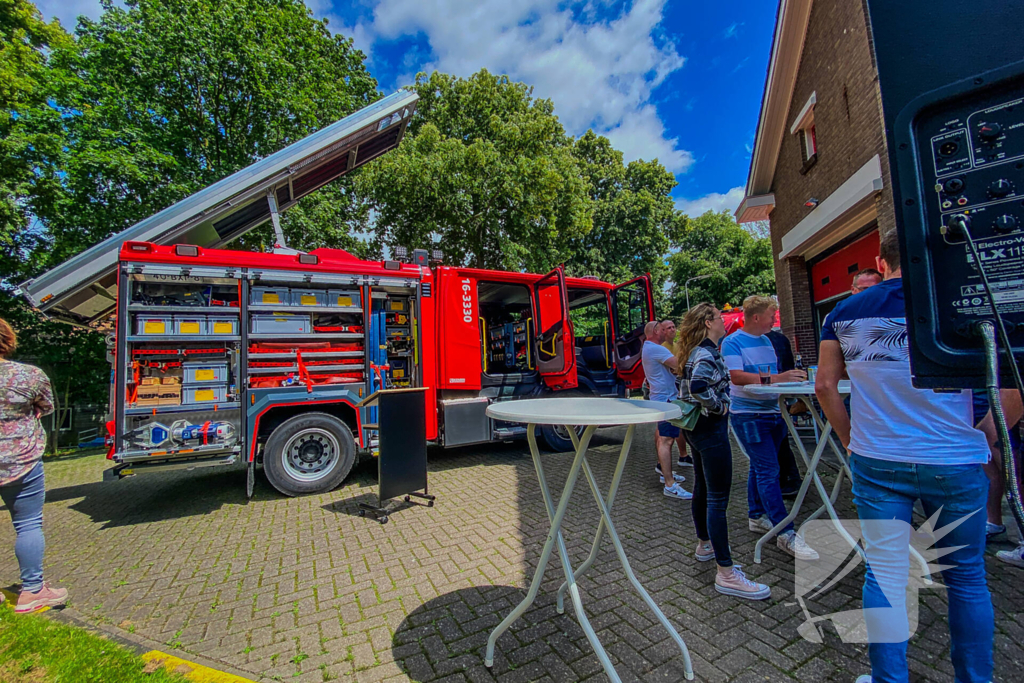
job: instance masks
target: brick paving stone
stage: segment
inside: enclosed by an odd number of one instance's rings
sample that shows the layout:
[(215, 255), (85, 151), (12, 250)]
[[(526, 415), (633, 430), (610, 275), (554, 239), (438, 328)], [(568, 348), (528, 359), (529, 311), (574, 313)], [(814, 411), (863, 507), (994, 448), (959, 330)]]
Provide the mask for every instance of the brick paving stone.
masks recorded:
[[(109, 463), (101, 456), (48, 461), (44, 521), (48, 545), (46, 577), (71, 589), (73, 613), (106, 626), (129, 621), (137, 635), (227, 664), (257, 679), (320, 680), (325, 676), (365, 683), (389, 681), (566, 682), (607, 680), (568, 603), (565, 615), (556, 614), (554, 593), (565, 578), (556, 552), (534, 604), (498, 642), (493, 670), (482, 666), (488, 634), (526, 594), (549, 525), (525, 442), (430, 452), (430, 482), (437, 506), (398, 511), (387, 526), (356, 516), (356, 503), (375, 494), (373, 464), (357, 466), (346, 484), (326, 495), (282, 498), (258, 475), (255, 497), (246, 502), (241, 471), (179, 472), (102, 483), (100, 474)], [(771, 586), (772, 599), (754, 604), (718, 594), (713, 588), (714, 569), (694, 560), (689, 504), (665, 498), (653, 473), (653, 428), (640, 428), (612, 515), (636, 575), (687, 641), (699, 681), (847, 681), (869, 669), (865, 646), (842, 643), (827, 623), (823, 644), (804, 641), (796, 630), (807, 618), (794, 598), (793, 561), (769, 544), (760, 565), (751, 563), (757, 535), (745, 530), (746, 459), (737, 454), (729, 516), (733, 554), (750, 576)], [(679, 681), (683, 657), (626, 579), (607, 539), (589, 573), (578, 581), (585, 609), (624, 681)], [(1024, 584), (1018, 571), (994, 561), (993, 551), (1011, 546), (1009, 540), (991, 545), (987, 565), (996, 614), (996, 679), (1009, 681), (1024, 664)], [(907, 654), (915, 681), (942, 681), (951, 679), (945, 590), (929, 589), (921, 593), (919, 630)], [(562, 530), (573, 564), (578, 565), (590, 552), (597, 524), (596, 508), (587, 485), (579, 483)], [(814, 616), (859, 606), (862, 572), (855, 571), (833, 590), (806, 604)], [(602, 486), (609, 482), (624, 430), (611, 428), (595, 435), (590, 463)], [(9, 586), (18, 577), (10, 525), (0, 525), (0, 582)], [(552, 491), (560, 492), (571, 458), (551, 454), (543, 461)], [(841, 514), (854, 517), (848, 484), (836, 504)], [(808, 514), (818, 500), (813, 490), (803, 512)], [(836, 475), (823, 469), (826, 488)]]

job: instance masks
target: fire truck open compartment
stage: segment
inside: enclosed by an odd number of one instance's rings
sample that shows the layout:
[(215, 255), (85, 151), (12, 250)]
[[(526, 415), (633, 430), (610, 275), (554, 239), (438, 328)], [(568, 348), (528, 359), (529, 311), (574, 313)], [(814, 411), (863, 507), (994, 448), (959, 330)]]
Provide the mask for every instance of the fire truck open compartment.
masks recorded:
[(537, 383), (538, 376), (533, 363), (536, 353), (532, 339), (533, 327), (533, 307), (530, 288), (524, 285), (499, 282), (478, 281), (477, 288), (482, 344), (482, 367), (484, 384)]

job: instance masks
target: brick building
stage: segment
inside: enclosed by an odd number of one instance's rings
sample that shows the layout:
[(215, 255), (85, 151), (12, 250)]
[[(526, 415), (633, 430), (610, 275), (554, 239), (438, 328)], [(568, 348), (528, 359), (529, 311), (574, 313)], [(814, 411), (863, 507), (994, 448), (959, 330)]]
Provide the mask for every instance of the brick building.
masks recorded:
[(849, 292), (853, 273), (865, 267), (874, 267), (880, 231), (894, 230), (895, 222), (879, 89), (866, 9), (860, 0), (780, 0), (770, 61), (745, 196), (736, 213), (739, 223), (769, 219), (783, 329), (807, 360), (815, 360), (822, 318)]

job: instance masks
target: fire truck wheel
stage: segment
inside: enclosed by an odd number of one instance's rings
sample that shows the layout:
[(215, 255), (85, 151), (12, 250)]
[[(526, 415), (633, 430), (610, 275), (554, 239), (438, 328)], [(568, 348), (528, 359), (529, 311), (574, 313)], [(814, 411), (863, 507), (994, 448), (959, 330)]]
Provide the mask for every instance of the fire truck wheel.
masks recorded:
[(336, 417), (317, 412), (298, 415), (285, 421), (272, 432), (265, 447), (264, 470), (269, 481), (277, 490), (289, 496), (327, 492), (339, 485), (349, 473), (354, 463), (356, 451), (354, 439), (348, 426)]
[[(539, 428), (544, 441), (550, 450), (556, 452), (569, 452), (576, 451), (568, 431), (569, 427), (558, 425), (544, 425)], [(574, 427), (578, 437), (582, 435), (584, 429), (583, 425)]]

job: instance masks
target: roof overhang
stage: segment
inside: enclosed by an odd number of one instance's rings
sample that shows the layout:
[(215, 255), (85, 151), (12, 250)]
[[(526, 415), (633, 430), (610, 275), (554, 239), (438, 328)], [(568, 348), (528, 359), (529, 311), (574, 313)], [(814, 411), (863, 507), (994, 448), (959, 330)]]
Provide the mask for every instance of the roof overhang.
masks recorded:
[[(745, 193), (745, 199), (769, 194), (782, 141), (787, 130), (786, 119), (790, 107), (805, 39), (812, 4), (812, 0), (780, 0), (773, 39), (772, 49)], [(738, 209), (737, 220), (744, 222)]]
[(293, 206), (304, 196), (397, 146), (403, 137), (418, 98), (415, 92), (400, 90), (215, 183), (94, 246), (46, 273), (21, 285), (20, 290), (32, 305), (54, 317), (80, 324), (90, 324), (108, 315), (113, 308), (116, 296), (116, 269), (121, 245), (127, 241), (149, 242), (162, 245), (186, 243), (214, 249), (235, 239), (272, 218), (268, 195), (273, 195), (281, 213)]
[(879, 155), (875, 155), (783, 237), (779, 259), (795, 256), (812, 257), (858, 230), (876, 217), (875, 196), (884, 188)]
[(744, 223), (768, 220), (771, 212), (775, 206), (775, 198), (773, 193), (755, 196), (745, 196), (736, 211), (737, 222)]

